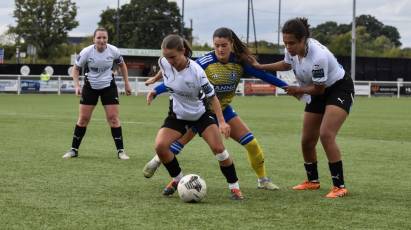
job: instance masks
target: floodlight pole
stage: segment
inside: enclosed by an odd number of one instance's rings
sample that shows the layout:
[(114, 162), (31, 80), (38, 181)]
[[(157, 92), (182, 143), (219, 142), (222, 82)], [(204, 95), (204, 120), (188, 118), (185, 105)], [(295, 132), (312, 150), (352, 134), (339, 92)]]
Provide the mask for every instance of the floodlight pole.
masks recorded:
[(352, 35), (351, 54), (351, 74), (352, 80), (355, 80), (356, 62), (356, 0), (353, 0), (353, 10), (352, 29)]
[(278, 26), (277, 41), (277, 47), (280, 52), (280, 35), (281, 27), (280, 29), (281, 25), (281, 0), (278, 0), (279, 5), (278, 6)]
[(250, 0), (248, 0), (247, 13), (247, 30), (246, 43), (248, 46), (249, 42), (249, 27), (250, 21), (249, 23), (250, 19), (249, 21), (250, 13)]
[(116, 15), (117, 13), (116, 20), (116, 32), (117, 46), (121, 45), (120, 44), (120, 34), (119, 36), (120, 32), (119, 34), (120, 27), (119, 14), (120, 16), (119, 11), (120, 0), (117, 0), (117, 10)]
[(181, 25), (180, 31), (182, 32), (180, 32), (183, 38), (184, 36), (185, 38), (184, 33), (184, 8), (185, 2), (186, 1), (182, 0), (182, 8), (181, 19), (181, 23), (180, 27)]

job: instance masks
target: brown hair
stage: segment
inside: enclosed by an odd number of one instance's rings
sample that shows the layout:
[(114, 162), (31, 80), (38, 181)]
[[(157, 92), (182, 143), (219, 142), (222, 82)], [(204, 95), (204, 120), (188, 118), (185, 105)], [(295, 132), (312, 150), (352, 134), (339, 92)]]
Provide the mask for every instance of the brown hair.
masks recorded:
[(248, 57), (252, 55), (250, 50), (248, 48), (238, 37), (231, 29), (225, 27), (221, 27), (221, 28), (216, 29), (213, 34), (213, 38), (217, 37), (230, 39), (229, 40), (233, 43), (233, 50), (236, 57), (240, 62), (245, 63), (243, 62), (248, 62)]
[(93, 38), (95, 37), (97, 32), (99, 31), (106, 32), (108, 35), (108, 32), (105, 28), (101, 27), (98, 28), (94, 31)]
[(282, 33), (293, 34), (296, 38), (297, 40), (302, 41), (300, 40), (304, 38), (307, 39), (310, 37), (310, 32), (309, 28), (310, 26), (308, 23), (308, 19), (303, 17), (304, 18), (296, 17), (298, 18), (291, 19), (287, 21), (286, 22), (283, 27), (282, 29)]
[(166, 48), (167, 49), (175, 49), (179, 51), (181, 51), (184, 49), (185, 49), (184, 56), (188, 57), (189, 59), (192, 55), (192, 50), (188, 42), (180, 36), (175, 34), (170, 34), (163, 39), (161, 46), (162, 49)]

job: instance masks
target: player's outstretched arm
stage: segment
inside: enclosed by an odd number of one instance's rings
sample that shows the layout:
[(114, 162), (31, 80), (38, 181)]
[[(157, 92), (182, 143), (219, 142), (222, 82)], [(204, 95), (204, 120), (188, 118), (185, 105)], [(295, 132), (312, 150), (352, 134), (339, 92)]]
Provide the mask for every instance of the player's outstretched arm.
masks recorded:
[(148, 86), (155, 83), (155, 82), (159, 81), (162, 77), (162, 72), (160, 71), (159, 70), (156, 74), (145, 81), (145, 85)]

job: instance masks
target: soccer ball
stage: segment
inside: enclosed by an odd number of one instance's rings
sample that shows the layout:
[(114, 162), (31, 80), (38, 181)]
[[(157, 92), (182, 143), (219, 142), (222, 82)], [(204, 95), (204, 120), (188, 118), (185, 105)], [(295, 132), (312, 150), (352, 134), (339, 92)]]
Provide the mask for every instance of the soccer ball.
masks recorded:
[(193, 203), (200, 202), (206, 195), (207, 190), (205, 181), (199, 176), (195, 174), (191, 174), (184, 176), (179, 182), (177, 187), (178, 193), (182, 201), (190, 203)]

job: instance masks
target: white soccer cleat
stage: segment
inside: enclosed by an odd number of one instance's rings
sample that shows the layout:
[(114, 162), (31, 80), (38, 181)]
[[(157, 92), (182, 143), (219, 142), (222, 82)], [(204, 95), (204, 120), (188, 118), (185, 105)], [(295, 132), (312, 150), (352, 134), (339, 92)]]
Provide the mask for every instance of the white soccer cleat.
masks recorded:
[(143, 173), (144, 177), (149, 178), (151, 178), (154, 174), (161, 164), (161, 162), (156, 154), (148, 163), (147, 162), (143, 169)]
[(75, 158), (73, 157), (78, 157), (78, 151), (74, 150), (75, 149), (70, 149), (69, 151), (64, 154), (62, 158), (64, 159)]
[(130, 158), (126, 153), (124, 150), (119, 150), (118, 153), (118, 159), (125, 160), (129, 160)]
[(279, 190), (279, 187), (273, 183), (272, 182), (269, 178), (261, 178), (263, 179), (258, 179), (257, 189), (258, 187), (258, 189), (273, 190)]

